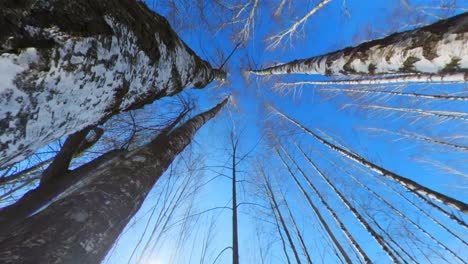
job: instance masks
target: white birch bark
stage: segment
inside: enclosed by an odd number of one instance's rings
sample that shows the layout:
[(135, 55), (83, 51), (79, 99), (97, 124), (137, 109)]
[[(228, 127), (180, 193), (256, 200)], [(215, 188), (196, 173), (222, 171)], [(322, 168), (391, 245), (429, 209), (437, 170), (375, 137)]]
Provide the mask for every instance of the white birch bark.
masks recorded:
[[(388, 188), (395, 194), (403, 199), (413, 206), (419, 213), (425, 216), (429, 219), (435, 224), (450, 234), (462, 243), (468, 246), (468, 244), (466, 241), (440, 221), (436, 219), (432, 216), (425, 210), (415, 203), (409, 199), (396, 189), (381, 178), (376, 176), (371, 173), (366, 173)], [(339, 169), (345, 171), (347, 170), (340, 166), (336, 163), (331, 161), (334, 166), (339, 167), (341, 168)], [(466, 224), (465, 227), (466, 229)]]
[(0, 38), (0, 168), (20, 160), (54, 140), (99, 123), (120, 112), (141, 107), (162, 97), (178, 93), (185, 87), (202, 88), (214, 79), (222, 78), (222, 73), (212, 69), (208, 63), (200, 59), (175, 33), (164, 18), (151, 11), (142, 3), (132, 0), (118, 1), (102, 0), (94, 3), (73, 0), (33, 1), (22, 1), (16, 4), (0, 3), (0, 25), (2, 29)]
[(326, 88), (324, 89), (320, 88), (319, 90), (327, 92), (332, 92), (355, 93), (363, 93), (369, 95), (375, 95), (380, 94), (392, 96), (401, 96), (414, 98), (419, 99), (443, 100), (449, 100), (468, 101), (468, 96), (445, 95), (424, 94), (418, 93), (412, 93), (392, 91), (388, 91), (369, 89), (355, 89), (333, 88)]
[[(457, 216), (452, 212), (450, 212), (436, 204), (425, 196), (419, 193), (415, 192), (413, 192), (413, 193), (429, 205), (437, 210), (441, 213), (454, 221), (465, 228), (468, 228), (468, 226), (462, 219)], [(370, 172), (365, 170), (361, 167), (359, 167), (353, 166), (356, 168), (372, 176), (377, 179), (379, 179), (380, 182), (385, 183), (383, 180), (376, 177), (371, 173)], [(335, 162), (329, 159), (328, 159), (332, 164), (336, 164)], [(417, 138), (417, 137), (416, 133), (414, 135), (416, 136), (411, 138)], [(342, 146), (340, 146), (344, 149), (346, 147)], [(337, 166), (338, 168), (342, 168), (341, 166)], [(350, 152), (352, 152), (348, 149), (345, 149)], [(340, 143), (334, 142), (338, 145)], [(375, 130), (379, 130), (381, 129), (377, 129)], [(385, 132), (389, 132), (391, 131), (387, 131)], [(431, 141), (433, 140), (432, 138)]]
[[(363, 78), (338, 80), (322, 81), (304, 81), (288, 83), (279, 83), (275, 84), (275, 87), (279, 88), (291, 86), (308, 85), (339, 86), (346, 85), (377, 85), (388, 84), (429, 83), (439, 84), (452, 83), (462, 83), (466, 82), (465, 73), (448, 73), (446, 74), (419, 74), (407, 75), (387, 76), (376, 78)], [(460, 99), (452, 99), (455, 100), (468, 100), (468, 97), (460, 97)], [(361, 91), (365, 89), (360, 89), (355, 91)], [(409, 92), (408, 95), (412, 95)]]
[(411, 73), (435, 74), (444, 72), (463, 73), (466, 82), (468, 78), (466, 73), (468, 69), (468, 12), (454, 17), (439, 21), (433, 24), (409, 31), (393, 34), (387, 37), (363, 43), (354, 47), (350, 47), (323, 55), (293, 61), (257, 70), (249, 71), (256, 75), (301, 74), (338, 75), (375, 75)]

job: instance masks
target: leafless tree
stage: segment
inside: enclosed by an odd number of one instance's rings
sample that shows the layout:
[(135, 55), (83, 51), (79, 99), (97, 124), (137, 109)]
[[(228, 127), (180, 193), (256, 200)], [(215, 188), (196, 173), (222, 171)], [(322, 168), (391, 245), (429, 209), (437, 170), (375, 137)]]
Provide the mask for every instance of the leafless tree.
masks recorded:
[(322, 138), (293, 119), (276, 109), (272, 107), (270, 108), (276, 113), (310, 135), (318, 141), (330, 149), (378, 173), (383, 176), (392, 180), (398, 183), (416, 195), (434, 199), (448, 206), (463, 212), (468, 212), (468, 205), (458, 200), (423, 186), (409, 179), (387, 170), (367, 160), (355, 153), (335, 145)]
[[(24, 221), (20, 227), (0, 239), (1, 248), (0, 259), (5, 263), (17, 263), (20, 258), (22, 263), (41, 262), (54, 262), (73, 261), (78, 258), (83, 261), (97, 263), (103, 258), (127, 223), (139, 208), (151, 188), (177, 155), (190, 143), (196, 131), (217, 114), (227, 102), (227, 98), (213, 108), (194, 117), (175, 129), (159, 135), (149, 143), (136, 150), (124, 152), (108, 161), (105, 165), (91, 168), (84, 179), (71, 191), (42, 211)], [(101, 204), (100, 200), (104, 203), (105, 207), (96, 208), (96, 204)], [(67, 245), (66, 241), (72, 244)]]

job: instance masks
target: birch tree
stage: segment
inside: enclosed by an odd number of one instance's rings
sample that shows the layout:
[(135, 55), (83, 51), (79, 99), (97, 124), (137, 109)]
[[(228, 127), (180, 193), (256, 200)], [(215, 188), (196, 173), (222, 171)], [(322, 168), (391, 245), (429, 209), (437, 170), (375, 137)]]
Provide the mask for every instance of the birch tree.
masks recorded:
[(164, 18), (147, 8), (144, 3), (135, 0), (90, 2), (61, 0), (42, 1), (3, 1), (0, 5), (0, 70), (3, 82), (0, 86), (0, 167), (4, 167), (22, 159), (50, 142), (100, 123), (120, 112), (138, 108), (162, 97), (176, 94), (186, 87), (202, 88), (215, 79), (223, 79), (225, 75), (222, 71), (213, 69), (207, 62), (199, 58), (175, 33)]
[(412, 180), (385, 169), (371, 162), (354, 152), (343, 148), (328, 141), (318, 135), (295, 120), (272, 107), (271, 108), (272, 110), (286, 120), (290, 122), (311, 136), (319, 142), (328, 148), (353, 161), (399, 184), (417, 196), (437, 201), (459, 211), (464, 213), (468, 212), (468, 204), (441, 193), (423, 186)]
[(74, 262), (97, 263), (101, 261), (131, 217), (136, 213), (148, 193), (176, 156), (188, 145), (199, 128), (216, 115), (227, 102), (227, 98), (211, 109), (197, 115), (175, 129), (159, 135), (149, 143), (133, 151), (126, 151), (108, 161), (100, 166), (91, 168), (86, 174), (86, 178), (55, 202), (42, 211), (30, 217), (8, 235), (0, 238), (0, 260), (4, 263), (55, 263)]
[[(351, 75), (365, 77), (371, 76), (427, 74), (426, 82), (430, 82), (432, 75), (442, 76), (447, 73), (451, 73), (450, 81), (468, 81), (465, 73), (468, 68), (468, 13), (464, 13), (457, 16), (442, 20), (427, 26), (408, 31), (393, 34), (387, 37), (366, 42), (354, 47), (350, 47), (326, 54), (304, 59), (296, 60), (286, 63), (251, 71), (250, 73), (261, 76), (270, 75), (293, 74), (314, 74), (332, 76), (338, 76)], [(440, 76), (437, 80), (444, 80)], [(392, 81), (399, 81), (397, 77)]]

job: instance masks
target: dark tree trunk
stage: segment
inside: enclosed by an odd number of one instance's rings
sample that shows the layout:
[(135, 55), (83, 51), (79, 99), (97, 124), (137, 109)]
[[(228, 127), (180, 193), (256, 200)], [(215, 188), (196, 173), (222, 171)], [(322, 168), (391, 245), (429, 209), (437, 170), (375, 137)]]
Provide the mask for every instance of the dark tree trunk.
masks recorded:
[(27, 219), (19, 226), (13, 230), (9, 236), (0, 238), (0, 263), (99, 263), (104, 257), (128, 222), (140, 207), (149, 191), (174, 159), (191, 141), (196, 131), (217, 114), (229, 99), (225, 100), (213, 108), (192, 118), (171, 132), (156, 137), (153, 141), (134, 151), (126, 151), (86, 173), (86, 178), (78, 183), (71, 192), (64, 195), (45, 209)]
[(232, 217), (232, 221), (233, 243), (232, 247), (233, 253), (233, 259), (232, 263), (235, 264), (239, 264), (238, 240), (238, 230), (237, 209), (237, 191), (236, 166), (236, 150), (237, 146), (233, 143), (232, 164), (232, 193), (233, 197), (232, 202), (232, 207), (233, 212)]
[(66, 190), (87, 176), (88, 172), (98, 167), (102, 164), (112, 159), (124, 151), (118, 150), (114, 150), (106, 153), (94, 160), (82, 166), (71, 172), (63, 172), (63, 174), (57, 174), (54, 180), (46, 183), (42, 183), (36, 188), (29, 191), (13, 204), (0, 209), (0, 236), (7, 233), (13, 229), (15, 225), (21, 224), (22, 221), (45, 205)]
[(57, 139), (97, 124), (122, 111), (139, 108), (162, 97), (178, 93), (185, 87), (202, 88), (215, 79), (224, 79), (224, 72), (212, 69), (209, 64), (198, 57), (176, 34), (165, 19), (147, 8), (142, 2), (131, 0), (38, 0), (5, 0), (0, 2), (0, 70), (4, 79), (0, 87), (0, 169), (23, 159), (39, 148)]

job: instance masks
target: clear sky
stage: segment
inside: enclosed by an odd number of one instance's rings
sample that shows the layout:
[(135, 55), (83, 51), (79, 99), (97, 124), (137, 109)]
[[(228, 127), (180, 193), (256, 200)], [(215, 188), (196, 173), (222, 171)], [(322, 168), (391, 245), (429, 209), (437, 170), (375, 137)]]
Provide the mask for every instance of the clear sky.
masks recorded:
[[(176, 211), (168, 225), (175, 224), (173, 228), (165, 234), (154, 248), (148, 263), (212, 263), (218, 254), (231, 244), (231, 210), (222, 207), (231, 206), (230, 180), (222, 176), (210, 181), (220, 173), (230, 174), (229, 170), (219, 166), (229, 166), (229, 131), (233, 121), (240, 134), (240, 153), (247, 153), (262, 138), (260, 143), (244, 162), (239, 165), (240, 177), (246, 180), (240, 188), (239, 202), (265, 204), (257, 195), (258, 172), (254, 165), (263, 160), (271, 178), (277, 177), (280, 183), (274, 183), (275, 189), (284, 191), (312, 253), (312, 258), (324, 263), (339, 262), (323, 237), (323, 232), (292, 181), (268, 147), (264, 127), (268, 124), (276, 134), (286, 136), (285, 142), (295, 139), (309, 151), (312, 145), (328, 157), (344, 164), (357, 177), (376, 190), (387, 199), (466, 259), (468, 250), (413, 210), (402, 200), (363, 172), (353, 168), (303, 133), (284, 126), (278, 117), (265, 110), (265, 105), (270, 104), (296, 119), (309, 128), (324, 132), (348, 147), (380, 165), (433, 189), (468, 203), (467, 185), (468, 157), (465, 153), (418, 142), (413, 139), (401, 139), (383, 130), (416, 133), (442, 138), (458, 144), (468, 144), (466, 122), (419, 117), (387, 111), (372, 111), (359, 105), (386, 105), (441, 110), (468, 111), (467, 103), (417, 101), (403, 98), (362, 97), (362, 95), (325, 93), (316, 86), (300, 87), (292, 93), (282, 95), (271, 90), (274, 81), (251, 76), (248, 80), (242, 77), (242, 70), (249, 67), (255, 68), (321, 54), (419, 25), (468, 10), (468, 1), (456, 1), (459, 9), (429, 8), (441, 6), (439, 1), (355, 1), (333, 0), (302, 25), (295, 36), (282, 42), (274, 51), (266, 49), (266, 38), (287, 28), (291, 23), (313, 7), (317, 1), (292, 1), (291, 15), (284, 14), (282, 19), (274, 20), (271, 15), (273, 3), (261, 1), (261, 6), (255, 14), (256, 22), (246, 46), (237, 50), (227, 64), (229, 83), (221, 87), (210, 86), (202, 90), (185, 91), (197, 100), (199, 112), (213, 105), (226, 95), (233, 94), (237, 107), (231, 106), (200, 130), (189, 152), (200, 154), (203, 165), (196, 160), (197, 166), (208, 167), (195, 175), (195, 185), (209, 181), (196, 196), (189, 196), (184, 202), (184, 209), (193, 204), (189, 214), (198, 214), (186, 229), (185, 236), (180, 236), (181, 219), (185, 219), (184, 210)], [(260, 263), (259, 243), (267, 253), (266, 263), (286, 263), (279, 239), (272, 223), (256, 205), (241, 205), (239, 211), (240, 258), (242, 263)], [(205, 26), (197, 24), (192, 27), (175, 27), (176, 31), (195, 52), (215, 66), (221, 64), (216, 55), (219, 49), (226, 57), (233, 49), (231, 26), (215, 32), (206, 30)], [(371, 211), (376, 219), (397, 237), (413, 231), (416, 238), (426, 238), (412, 229), (406, 230), (385, 213), (389, 210), (369, 195), (340, 171), (318, 155), (321, 166), (350, 197), (363, 200), (368, 199), (369, 204), (375, 206)], [(139, 220), (122, 235), (121, 239), (106, 261), (110, 263), (126, 263), (142, 233), (164, 183), (171, 184), (166, 174), (135, 218)], [(384, 254), (322, 181), (317, 180), (317, 185), (376, 263), (389, 263)], [(419, 85), (406, 87), (404, 91), (416, 91), (430, 93), (460, 92), (459, 96), (467, 94), (466, 84), (458, 85)], [(458, 228), (431, 209), (420, 205), (455, 230), (461, 237), (468, 238), (466, 230)], [(401, 238), (400, 245), (414, 251), (420, 262), (429, 262), (406, 239)], [(285, 76), (280, 81), (316, 80), (325, 78), (318, 76)], [(314, 174), (291, 143), (288, 147), (310, 175)], [(163, 15), (168, 11), (158, 0), (147, 4)], [(231, 252), (227, 249), (216, 263), (231, 263)], [(434, 263), (441, 263), (440, 252), (445, 252), (433, 245), (437, 252), (430, 253)], [(149, 231), (130, 263), (134, 263), (149, 236)], [(180, 10), (179, 15), (188, 21), (191, 10)], [(180, 172), (173, 185), (178, 187), (185, 173)], [(157, 221), (157, 212), (151, 218), (148, 231)], [(404, 3), (426, 8), (409, 10)], [(445, 256), (449, 262), (456, 261), (450, 256)], [(206, 254), (201, 249), (208, 244)], [(321, 213), (328, 214), (321, 206)], [(327, 215), (327, 221), (334, 221)], [(165, 224), (158, 223), (158, 229)], [(411, 200), (417, 200), (405, 194)]]

